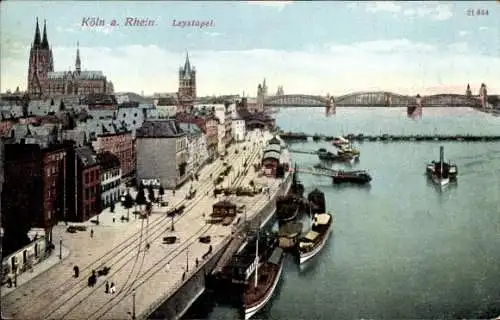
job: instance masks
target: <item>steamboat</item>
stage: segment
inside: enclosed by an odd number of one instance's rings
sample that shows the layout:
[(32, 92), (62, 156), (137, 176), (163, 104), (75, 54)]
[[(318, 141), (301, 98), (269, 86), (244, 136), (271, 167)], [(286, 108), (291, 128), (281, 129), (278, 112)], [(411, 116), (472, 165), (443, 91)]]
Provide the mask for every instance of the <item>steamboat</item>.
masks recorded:
[(448, 185), (452, 181), (456, 181), (458, 173), (458, 169), (456, 165), (450, 162), (444, 162), (444, 148), (442, 145), (440, 148), (440, 157), (439, 161), (433, 161), (427, 165), (426, 170), (427, 176), (437, 185), (442, 187)]
[(277, 246), (277, 242), (273, 241), (269, 249), (270, 254), (262, 257), (264, 261), (261, 262), (261, 257), (259, 254), (259, 236), (256, 242), (256, 251), (254, 263), (252, 265), (254, 270), (245, 284), (243, 292), (243, 312), (245, 320), (249, 319), (263, 308), (265, 307), (272, 297), (276, 289), (282, 273), (284, 261), (284, 252), (281, 248)]

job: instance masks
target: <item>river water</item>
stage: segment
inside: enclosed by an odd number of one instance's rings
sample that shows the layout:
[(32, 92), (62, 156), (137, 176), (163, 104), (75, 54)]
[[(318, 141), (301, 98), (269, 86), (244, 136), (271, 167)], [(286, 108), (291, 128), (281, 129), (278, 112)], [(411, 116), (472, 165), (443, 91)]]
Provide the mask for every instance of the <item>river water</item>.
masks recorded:
[[(334, 231), (325, 249), (301, 271), (291, 259), (287, 261), (281, 282), (273, 299), (263, 311), (255, 316), (260, 319), (342, 319), (489, 318), (500, 315), (500, 143), (430, 142), (364, 142), (355, 146), (361, 150), (360, 162), (352, 168), (368, 170), (373, 178), (370, 187), (333, 186), (328, 178), (300, 175), (307, 192), (319, 187), (325, 194), (328, 210), (334, 214)], [(333, 135), (352, 133), (377, 134), (381, 133), (396, 134), (436, 133), (441, 134), (500, 134), (500, 118), (463, 108), (425, 109), (420, 119), (409, 119), (404, 109), (364, 108), (339, 108), (334, 116), (325, 117), (323, 108), (284, 108), (276, 115), (277, 125), (284, 130)], [(428, 183), (424, 174), (426, 162), (439, 159), (439, 145), (445, 147), (445, 158), (457, 163), (459, 171), (458, 183), (441, 190)], [(190, 317), (210, 319), (239, 319), (238, 310), (228, 307), (214, 305), (207, 293), (189, 313)], [(311, 167), (318, 162), (317, 156), (294, 153), (293, 160), (301, 167)], [(328, 142), (312, 142), (293, 143), (292, 149), (313, 150), (332, 147)], [(344, 164), (335, 168), (347, 168)]]

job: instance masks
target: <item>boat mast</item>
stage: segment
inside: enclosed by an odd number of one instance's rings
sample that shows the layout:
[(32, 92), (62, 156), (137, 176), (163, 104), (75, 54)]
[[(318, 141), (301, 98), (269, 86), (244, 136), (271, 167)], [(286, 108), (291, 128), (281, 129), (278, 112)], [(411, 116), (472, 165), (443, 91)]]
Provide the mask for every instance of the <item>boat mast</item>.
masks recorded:
[(440, 175), (441, 179), (443, 176), (443, 172), (444, 156), (444, 147), (442, 146), (440, 146)]
[(257, 234), (256, 251), (256, 255), (255, 259), (256, 263), (255, 273), (254, 282), (254, 287), (256, 288), (258, 284), (258, 273), (259, 255), (259, 243), (260, 235), (260, 231), (258, 228)]

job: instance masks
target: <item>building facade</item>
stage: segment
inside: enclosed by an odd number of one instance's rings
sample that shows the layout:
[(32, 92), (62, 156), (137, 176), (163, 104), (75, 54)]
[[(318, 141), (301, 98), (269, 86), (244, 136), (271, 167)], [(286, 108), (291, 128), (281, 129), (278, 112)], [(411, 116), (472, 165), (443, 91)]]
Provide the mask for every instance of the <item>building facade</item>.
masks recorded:
[(180, 104), (184, 106), (188, 105), (192, 105), (196, 98), (196, 70), (194, 66), (191, 66), (188, 53), (186, 53), (186, 58), (184, 66), (179, 68), (179, 79), (178, 100)]
[(79, 222), (83, 222), (88, 220), (101, 212), (100, 189), (100, 171), (99, 164), (97, 160), (97, 156), (89, 146), (77, 147), (71, 145), (67, 147), (68, 153), (68, 163), (67, 174), (68, 178), (67, 189), (67, 200), (68, 204), (67, 221)]
[(90, 71), (82, 70), (79, 47), (77, 42), (77, 48), (74, 71), (65, 71), (55, 72), (53, 55), (48, 41), (46, 25), (44, 21), (43, 38), (40, 37), (40, 32), (37, 18), (34, 39), (30, 50), (30, 54), (28, 72), (27, 91), (29, 95), (40, 97), (44, 96), (67, 95), (80, 95), (96, 93), (113, 93), (113, 83), (108, 82), (102, 71)]
[[(63, 220), (66, 213), (65, 209), (67, 205), (65, 180), (67, 176), (66, 167), (66, 152), (64, 147), (60, 145), (55, 145), (44, 147), (37, 144), (15, 143), (9, 143), (5, 145), (4, 166), (4, 175), (5, 179), (2, 194), (2, 224), (9, 234), (11, 228), (17, 229), (14, 232), (19, 232), (17, 228), (24, 232), (22, 228), (18, 228), (20, 220), (29, 229), (35, 227), (46, 229), (47, 241), (52, 242), (52, 228), (59, 220)], [(10, 238), (7, 234), (4, 245), (10, 248), (22, 248), (27, 243), (7, 243)]]
[(133, 176), (135, 172), (136, 162), (135, 140), (133, 139), (131, 131), (121, 131), (117, 130), (113, 132), (107, 132), (97, 135), (96, 140), (92, 142), (94, 150), (98, 153), (105, 152), (109, 152), (117, 156), (119, 160), (121, 169), (121, 173), (123, 177)]
[[(233, 139), (232, 130), (232, 113), (231, 104), (220, 104), (214, 106), (215, 116), (220, 120), (219, 127), (219, 131), (222, 125), (224, 128), (223, 132), (224, 134), (223, 139), (218, 141), (224, 144), (224, 149), (230, 145)], [(219, 144), (219, 151), (222, 148)], [(220, 131), (219, 134), (220, 136), (221, 132)]]
[(120, 162), (119, 158), (115, 155), (109, 152), (101, 152), (103, 153), (98, 153), (97, 158), (100, 168), (100, 184), (101, 208), (103, 209), (109, 207), (113, 203), (118, 202), (121, 192), (120, 183), (121, 185), (121, 169)]
[(196, 125), (188, 123), (179, 123), (181, 129), (186, 133), (187, 141), (187, 170), (188, 174), (196, 174), (203, 166), (207, 162), (208, 156), (207, 145), (207, 141), (205, 136), (199, 127)]
[(137, 182), (156, 180), (165, 188), (174, 189), (181, 185), (189, 176), (187, 170), (187, 138), (177, 122), (173, 120), (147, 120), (143, 125), (136, 133), (137, 159)]
[(226, 129), (224, 124), (223, 123), (219, 123), (217, 127), (218, 127), (218, 137), (217, 148), (219, 156), (224, 156), (226, 151), (226, 147), (225, 130)]
[(216, 159), (218, 155), (218, 148), (219, 136), (218, 131), (219, 123), (219, 119), (212, 115), (206, 118), (205, 133), (207, 144), (208, 159), (212, 161)]

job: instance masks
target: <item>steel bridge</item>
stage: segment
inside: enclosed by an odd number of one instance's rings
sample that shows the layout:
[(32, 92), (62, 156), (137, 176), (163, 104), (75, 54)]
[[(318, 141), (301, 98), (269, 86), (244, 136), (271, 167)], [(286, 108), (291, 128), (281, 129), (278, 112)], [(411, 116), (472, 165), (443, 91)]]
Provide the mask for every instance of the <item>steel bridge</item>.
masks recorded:
[(481, 107), (481, 102), (478, 96), (474, 96), (468, 97), (464, 95), (454, 94), (440, 94), (420, 97), (403, 95), (395, 93), (379, 91), (380, 92), (356, 92), (336, 97), (298, 94), (292, 94), (267, 97), (263, 102), (264, 107), (355, 107), (359, 106), (380, 107), (404, 107), (420, 105), (424, 107)]

